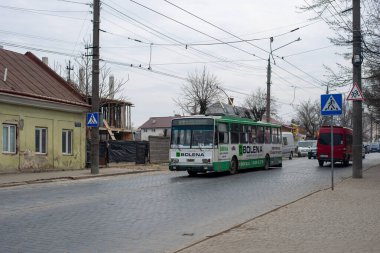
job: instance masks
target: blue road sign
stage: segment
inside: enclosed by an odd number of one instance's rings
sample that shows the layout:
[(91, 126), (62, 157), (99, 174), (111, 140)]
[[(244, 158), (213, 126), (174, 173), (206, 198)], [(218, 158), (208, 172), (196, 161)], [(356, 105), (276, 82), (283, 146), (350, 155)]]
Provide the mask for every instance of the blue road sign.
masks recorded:
[(342, 103), (343, 99), (342, 98), (342, 94), (324, 94), (322, 95), (321, 96), (321, 114), (322, 116), (335, 115), (341, 115), (342, 113)]
[(95, 127), (99, 126), (99, 113), (97, 112), (90, 112), (92, 113), (87, 113), (87, 118), (86, 123), (88, 127)]

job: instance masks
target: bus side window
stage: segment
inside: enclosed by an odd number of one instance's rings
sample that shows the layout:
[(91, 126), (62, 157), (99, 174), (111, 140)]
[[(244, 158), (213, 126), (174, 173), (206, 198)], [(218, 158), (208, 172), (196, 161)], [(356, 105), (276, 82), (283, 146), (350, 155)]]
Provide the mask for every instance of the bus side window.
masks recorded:
[(240, 134), (240, 143), (248, 143), (248, 126), (246, 125), (241, 125)]
[(252, 143), (257, 143), (257, 127), (255, 126), (251, 126), (250, 138), (249, 142)]
[(237, 124), (231, 124), (231, 144), (238, 144), (239, 142), (239, 125)]
[(258, 126), (257, 137), (257, 143), (261, 143), (260, 144), (264, 143), (264, 127), (260, 126)]
[(279, 143), (279, 128), (272, 128), (272, 143), (277, 144)]
[(228, 134), (227, 125), (223, 123), (220, 123), (218, 126), (217, 132), (218, 136), (217, 135), (218, 139), (218, 144), (227, 144), (229, 143)]
[(265, 130), (265, 143), (267, 144), (271, 143), (271, 129), (270, 127), (266, 127)]

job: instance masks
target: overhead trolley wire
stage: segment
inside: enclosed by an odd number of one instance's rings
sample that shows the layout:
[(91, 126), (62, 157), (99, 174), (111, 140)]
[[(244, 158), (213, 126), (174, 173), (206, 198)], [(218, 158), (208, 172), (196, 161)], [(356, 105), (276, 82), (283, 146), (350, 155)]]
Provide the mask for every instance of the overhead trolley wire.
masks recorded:
[[(194, 28), (179, 21), (170, 17), (151, 8), (144, 5), (133, 0), (129, 0), (132, 2), (138, 5), (166, 18), (173, 21), (174, 22), (184, 26), (192, 30), (211, 38), (225, 44), (225, 43), (221, 40), (217, 38), (199, 30)], [(255, 54), (230, 44), (226, 44), (227, 45), (236, 49), (243, 52), (248, 54), (259, 58), (263, 60), (265, 60), (264, 58), (260, 57)], [(269, 53), (268, 51), (255, 46), (256, 47)]]
[[(144, 27), (153, 31), (157, 34), (160, 34), (155, 36), (161, 37), (159, 36), (165, 37), (165, 38), (176, 42), (184, 46), (186, 46), (186, 44), (182, 42), (155, 29), (143, 23), (115, 8), (106, 3), (102, 3), (106, 6), (124, 17), (125, 17), (131, 20)], [(193, 50), (199, 54), (201, 54), (204, 56), (211, 57), (218, 60), (222, 62), (229, 62), (227, 58), (221, 57), (216, 56), (211, 54), (195, 48), (189, 47), (189, 48)], [(250, 68), (251, 66), (235, 62), (231, 62), (236, 66), (246, 68)], [(222, 65), (220, 65), (224, 68), (227, 68)], [(141, 28), (144, 29), (145, 31), (145, 28)], [(231, 70), (230, 67), (229, 70)]]

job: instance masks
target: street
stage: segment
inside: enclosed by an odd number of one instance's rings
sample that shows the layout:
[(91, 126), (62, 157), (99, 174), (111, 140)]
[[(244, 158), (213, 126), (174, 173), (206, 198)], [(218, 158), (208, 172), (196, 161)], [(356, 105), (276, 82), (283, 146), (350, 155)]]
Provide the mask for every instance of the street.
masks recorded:
[[(64, 182), (58, 182), (0, 189), (0, 252), (172, 252), (255, 217), (314, 192), (331, 186), (331, 177), (330, 166), (318, 167), (318, 160), (304, 158), (284, 159), (283, 168), (273, 168), (267, 171), (261, 170), (252, 170), (234, 175), (211, 174), (189, 177), (186, 172), (159, 172)], [(335, 182), (339, 183), (342, 179), (352, 175), (352, 166), (344, 167), (335, 164)], [(363, 162), (363, 170), (379, 163), (380, 153), (367, 154)]]

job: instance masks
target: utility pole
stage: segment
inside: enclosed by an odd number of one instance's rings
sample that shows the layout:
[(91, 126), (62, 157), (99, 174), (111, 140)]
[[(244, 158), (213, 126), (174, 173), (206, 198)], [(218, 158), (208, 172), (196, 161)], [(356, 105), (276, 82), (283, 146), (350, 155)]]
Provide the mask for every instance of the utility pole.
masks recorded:
[(70, 82), (71, 82), (71, 70), (74, 70), (74, 68), (75, 67), (71, 66), (71, 62), (69, 59), (69, 64), (70, 65), (66, 66), (66, 68), (68, 71), (68, 77), (67, 81)]
[[(353, 152), (352, 150), (353, 158), (353, 178), (362, 178), (362, 119), (362, 101), (358, 100), (354, 100), (353, 103)], [(361, 83), (361, 66), (362, 62), (361, 43), (361, 38), (360, 9), (360, 0), (352, 0), (353, 12), (353, 55), (352, 59), (353, 67), (353, 83), (357, 83), (360, 90), (362, 86)]]
[(269, 124), (270, 120), (270, 101), (271, 91), (270, 93), (271, 86), (270, 88), (271, 82), (271, 69), (270, 54), (268, 58), (267, 73), (267, 90), (266, 107), (266, 120)]
[(86, 57), (85, 64), (85, 83), (86, 87), (85, 89), (86, 101), (88, 104), (89, 100), (89, 90), (88, 92), (89, 86), (89, 79), (88, 75), (89, 63), (89, 58), (88, 60), (89, 56), (90, 56), (88, 51), (90, 47), (90, 45), (86, 44), (86, 47), (85, 45), (86, 52), (84, 56)]
[(276, 48), (272, 50), (272, 45), (274, 38), (272, 37), (270, 37), (270, 52), (268, 57), (267, 74), (267, 88), (266, 107), (266, 120), (269, 124), (270, 120), (271, 106), (270, 107), (271, 101), (271, 77), (271, 63), (270, 56), (271, 58), (271, 55), (275, 65), (276, 65), (276, 63), (273, 56), (273, 52), (277, 50), (287, 46), (293, 43), (301, 40), (301, 38), (299, 38), (281, 46)]
[[(100, 15), (100, 0), (93, 0), (93, 37), (92, 70), (92, 97), (91, 95), (92, 112), (99, 112), (99, 37)], [(91, 127), (91, 174), (99, 174), (99, 126)]]

